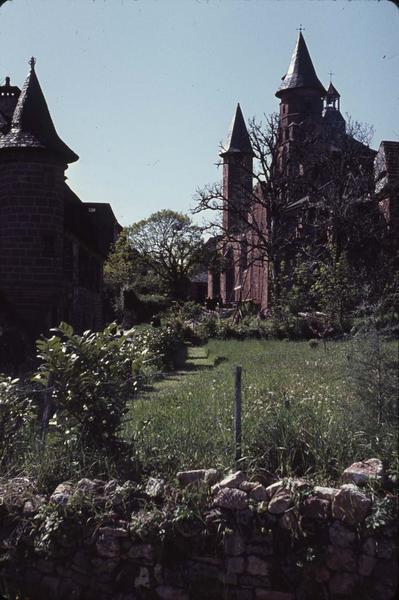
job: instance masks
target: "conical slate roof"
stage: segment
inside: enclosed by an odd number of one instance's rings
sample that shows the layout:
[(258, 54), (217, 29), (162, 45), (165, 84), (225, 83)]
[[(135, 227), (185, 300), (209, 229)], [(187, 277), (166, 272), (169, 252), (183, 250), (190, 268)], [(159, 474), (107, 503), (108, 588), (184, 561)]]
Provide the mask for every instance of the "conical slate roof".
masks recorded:
[(222, 147), (221, 156), (231, 153), (236, 153), (253, 154), (253, 151), (250, 139), (244, 119), (239, 102), (232, 120), (227, 138)]
[(340, 96), (339, 92), (336, 89), (332, 83), (331, 81), (327, 90), (327, 96), (332, 98), (334, 97), (339, 98)]
[(311, 88), (320, 91), (320, 94), (324, 96), (326, 94), (326, 90), (319, 80), (317, 76), (303, 36), (300, 31), (288, 70), (279, 89), (276, 93), (276, 97), (281, 97), (285, 90), (303, 88)]
[(23, 148), (42, 149), (50, 151), (68, 163), (75, 162), (79, 157), (59, 138), (50, 115), (45, 98), (42, 91), (34, 69), (34, 60), (32, 60), (30, 72), (23, 87), (13, 114), (10, 131), (0, 138), (0, 149), (19, 149)]

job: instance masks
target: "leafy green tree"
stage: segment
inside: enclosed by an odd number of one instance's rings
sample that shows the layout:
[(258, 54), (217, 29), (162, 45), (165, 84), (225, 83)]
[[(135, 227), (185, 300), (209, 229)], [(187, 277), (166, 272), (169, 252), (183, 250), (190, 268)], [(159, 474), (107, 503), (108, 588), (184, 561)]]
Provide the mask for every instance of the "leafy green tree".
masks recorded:
[(200, 228), (192, 223), (191, 219), (186, 215), (170, 210), (163, 210), (153, 214), (148, 218), (135, 223), (128, 228), (127, 233), (130, 247), (140, 258), (141, 265), (156, 276), (165, 287), (168, 293), (175, 299), (186, 299), (188, 290), (189, 278), (195, 268), (202, 260), (204, 249), (204, 245)]
[(330, 250), (329, 255), (325, 261), (320, 263), (318, 267), (318, 275), (311, 289), (311, 291), (320, 309), (326, 313), (332, 323), (336, 324), (340, 329), (344, 329), (344, 323), (345, 317), (354, 306), (356, 299), (356, 286), (354, 276), (347, 259), (345, 251), (337, 259), (337, 252), (333, 243), (327, 247)]
[(126, 227), (121, 232), (110, 253), (104, 265), (104, 280), (106, 285), (113, 290), (119, 291), (123, 286), (131, 284), (136, 275), (139, 258), (138, 254), (134, 251), (129, 242), (128, 231)]

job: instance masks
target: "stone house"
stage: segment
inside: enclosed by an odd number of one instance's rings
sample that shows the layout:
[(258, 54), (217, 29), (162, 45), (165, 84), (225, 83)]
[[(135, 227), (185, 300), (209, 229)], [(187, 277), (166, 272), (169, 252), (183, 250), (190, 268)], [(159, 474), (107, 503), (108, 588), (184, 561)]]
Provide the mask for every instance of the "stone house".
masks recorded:
[[(375, 205), (376, 194), (371, 192), (375, 175), (379, 207), (393, 236), (397, 233), (399, 142), (382, 142), (378, 153), (353, 137), (340, 110), (340, 94), (330, 80), (327, 90), (318, 78), (303, 36), (300, 30), (287, 73), (275, 95), (280, 101), (278, 120), (276, 156), (274, 173), (287, 179), (287, 188), (293, 180), (297, 187), (289, 192), (289, 208), (285, 213), (285, 232), (293, 253), (305, 236), (310, 241), (328, 240), (328, 229), (317, 228), (318, 210), (318, 198), (328, 196), (332, 167), (337, 156), (350, 152), (352, 161), (356, 161), (353, 171), (359, 173), (349, 184), (352, 189), (345, 192), (352, 198), (357, 193), (358, 211), (368, 211)], [(260, 248), (259, 238), (263, 237), (267, 246), (272, 226), (264, 189), (260, 180), (254, 185), (254, 151), (239, 103), (231, 124), (228, 136), (220, 154), (223, 164), (223, 234), (219, 244), (219, 252), (225, 264), (220, 270), (208, 269), (208, 296), (212, 298), (221, 297), (223, 303), (250, 301), (265, 311), (270, 305), (269, 286), (272, 263)]]
[(26, 340), (32, 340), (63, 320), (73, 325), (77, 331), (102, 328), (103, 324), (102, 290), (103, 282), (103, 264), (111, 245), (115, 240), (120, 228), (109, 204), (82, 202), (66, 183), (65, 172), (69, 164), (78, 160), (78, 156), (62, 141), (56, 131), (35, 71), (35, 59), (30, 60), (30, 71), (22, 89), (12, 85), (8, 76), (0, 89), (0, 329), (3, 339), (7, 331), (18, 332)]

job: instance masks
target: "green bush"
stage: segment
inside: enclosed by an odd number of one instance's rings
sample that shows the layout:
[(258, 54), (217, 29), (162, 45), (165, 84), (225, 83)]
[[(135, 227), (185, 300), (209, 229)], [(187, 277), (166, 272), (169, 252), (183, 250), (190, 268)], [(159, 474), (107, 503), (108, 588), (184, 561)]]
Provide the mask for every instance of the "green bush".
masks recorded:
[(149, 353), (153, 358), (152, 363), (153, 375), (162, 371), (170, 371), (180, 367), (185, 356), (186, 350), (183, 340), (183, 336), (179, 328), (167, 325), (162, 327), (146, 327), (138, 331), (133, 328), (133, 335), (132, 339), (141, 346), (148, 348)]
[(146, 335), (132, 337), (125, 335), (114, 323), (100, 332), (85, 331), (82, 336), (73, 333), (72, 326), (62, 323), (51, 338), (42, 339), (37, 342), (38, 357), (41, 362), (33, 379), (48, 389), (54, 410), (54, 414), (51, 423), (66, 445), (75, 444), (79, 441), (88, 446), (104, 450), (116, 450), (119, 446), (118, 435), (128, 399), (136, 392), (143, 378), (146, 368), (159, 358), (154, 347), (150, 348)]
[(24, 447), (26, 441), (30, 436), (32, 425), (36, 417), (36, 412), (33, 404), (29, 396), (23, 389), (18, 379), (12, 379), (0, 374), (0, 466), (3, 467), (19, 453), (20, 449)]
[(370, 327), (365, 330), (361, 330), (354, 336), (348, 356), (348, 376), (355, 394), (380, 426), (385, 422), (393, 422), (398, 419), (398, 400), (397, 395), (399, 383), (397, 357), (387, 345), (383, 336), (376, 327)]

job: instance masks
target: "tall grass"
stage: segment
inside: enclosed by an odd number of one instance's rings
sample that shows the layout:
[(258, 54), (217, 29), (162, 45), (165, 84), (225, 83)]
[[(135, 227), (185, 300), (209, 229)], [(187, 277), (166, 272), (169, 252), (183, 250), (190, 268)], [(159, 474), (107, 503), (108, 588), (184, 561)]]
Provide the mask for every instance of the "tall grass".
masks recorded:
[[(364, 402), (356, 387), (352, 385), (352, 342), (330, 342), (326, 352), (321, 345), (312, 349), (308, 342), (265, 341), (257, 340), (223, 342), (214, 340), (208, 344), (209, 352), (227, 359), (214, 369), (191, 372), (141, 395), (132, 403), (125, 435), (132, 440), (136, 459), (145, 469), (170, 475), (183, 468), (215, 467), (226, 468), (233, 466), (233, 412), (234, 384), (233, 367), (240, 363), (243, 368), (243, 413), (242, 418), (244, 466), (251, 469), (266, 468), (282, 476), (307, 474), (322, 482), (337, 480), (344, 468), (354, 461), (376, 456), (383, 459), (392, 473), (397, 472), (396, 448), (398, 443), (395, 416), (378, 423), (369, 402)], [(395, 359), (395, 344), (386, 344), (386, 350)]]

